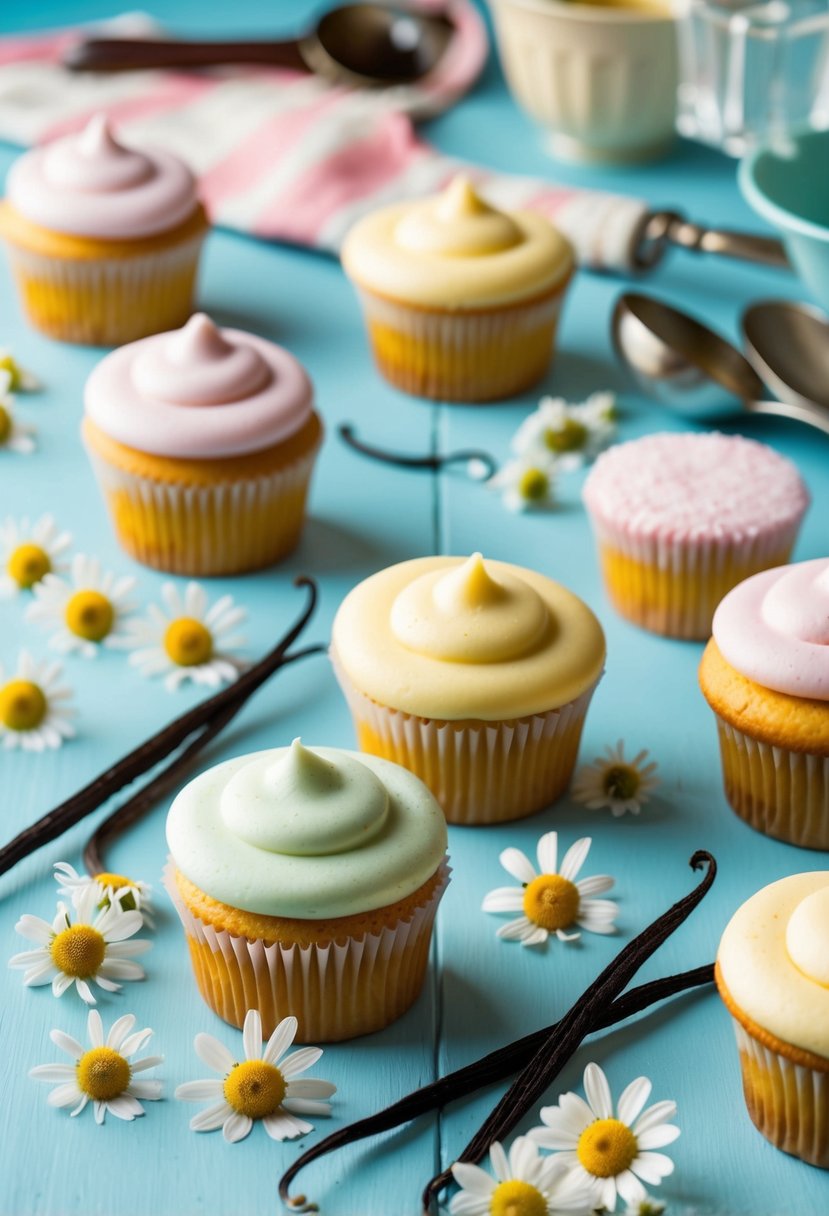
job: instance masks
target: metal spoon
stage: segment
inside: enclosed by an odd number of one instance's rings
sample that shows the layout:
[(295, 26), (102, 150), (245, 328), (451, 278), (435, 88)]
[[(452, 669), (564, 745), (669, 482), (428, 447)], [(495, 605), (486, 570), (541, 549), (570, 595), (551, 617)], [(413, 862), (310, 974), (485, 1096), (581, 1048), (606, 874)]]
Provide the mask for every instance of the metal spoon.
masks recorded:
[[(741, 322), (751, 363), (736, 348), (696, 319), (653, 297), (638, 293), (624, 293), (615, 304), (611, 325), (615, 351), (645, 389), (672, 410), (703, 422), (744, 412), (790, 417), (829, 433), (829, 322), (815, 308), (786, 301), (765, 301), (748, 309)], [(783, 400), (777, 401), (762, 400), (765, 379)]]
[(444, 14), (374, 3), (351, 3), (328, 11), (307, 34), (289, 40), (274, 42), (189, 42), (157, 39), (92, 39), (75, 44), (64, 56), (62, 65), (74, 71), (114, 72), (150, 68), (192, 68), (234, 64), (258, 64), (311, 72), (342, 82), (365, 85), (389, 85), (415, 81), (432, 70), (444, 54), (455, 27)]

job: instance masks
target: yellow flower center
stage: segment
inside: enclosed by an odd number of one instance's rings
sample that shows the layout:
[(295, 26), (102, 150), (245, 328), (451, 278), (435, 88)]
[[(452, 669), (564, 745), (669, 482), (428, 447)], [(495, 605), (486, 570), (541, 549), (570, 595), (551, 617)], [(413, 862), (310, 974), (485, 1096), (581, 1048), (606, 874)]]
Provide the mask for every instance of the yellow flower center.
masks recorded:
[(555, 453), (562, 453), (580, 450), (584, 446), (588, 436), (587, 427), (573, 419), (567, 418), (559, 429), (547, 428), (544, 433), (544, 441), (547, 448)]
[(65, 614), (65, 623), (70, 632), (81, 638), (93, 642), (101, 642), (112, 630), (115, 614), (112, 602), (103, 594), (94, 590), (81, 590), (72, 595), (66, 603)]
[(535, 501), (542, 500), (549, 492), (549, 478), (542, 470), (533, 467), (524, 471), (518, 485), (519, 495), (529, 501)]
[(4, 445), (11, 436), (12, 426), (12, 421), (10, 413), (4, 406), (0, 405), (0, 446)]
[(41, 688), (29, 680), (15, 679), (0, 687), (0, 721), (7, 729), (17, 732), (26, 732), (37, 728), (44, 720), (48, 707), (46, 698)]
[(9, 385), (10, 391), (15, 391), (21, 387), (22, 376), (20, 368), (15, 359), (9, 353), (0, 356), (0, 370), (7, 371), (10, 375), (11, 379)]
[(632, 766), (624, 764), (617, 764), (609, 767), (605, 772), (602, 780), (604, 792), (614, 799), (626, 800), (635, 797), (640, 788), (641, 780), (639, 773)]
[[(135, 887), (133, 881), (127, 877), (119, 874), (108, 872), (103, 872), (95, 875), (95, 880), (102, 886), (116, 891), (125, 887)], [(137, 910), (138, 904), (134, 892), (130, 890), (125, 893), (119, 902), (123, 911)], [(105, 895), (99, 907), (109, 906), (109, 898)]]
[(52, 961), (62, 973), (76, 978), (87, 979), (94, 976), (104, 959), (106, 951), (106, 944), (102, 934), (89, 924), (78, 924), (67, 928), (58, 933), (52, 941), (50, 950)]
[(213, 640), (211, 632), (203, 623), (192, 618), (182, 617), (171, 622), (164, 635), (164, 647), (169, 658), (178, 666), (195, 666), (208, 662), (213, 655)]
[(7, 563), (7, 573), (18, 585), (22, 589), (30, 589), (35, 583), (40, 581), (52, 569), (50, 557), (41, 546), (28, 542), (20, 545), (12, 551)]
[(536, 924), (552, 932), (572, 925), (578, 914), (580, 898), (578, 890), (575, 884), (559, 875), (545, 875), (538, 877), (527, 885), (524, 892), (523, 904), (525, 915)]
[(277, 1111), (286, 1093), (286, 1083), (279, 1069), (261, 1060), (251, 1060), (234, 1065), (224, 1082), (224, 1098), (234, 1110), (253, 1119), (260, 1119)]
[(630, 1167), (638, 1152), (637, 1140), (628, 1126), (615, 1118), (597, 1120), (588, 1126), (580, 1135), (576, 1150), (579, 1161), (587, 1172), (599, 1178), (615, 1177)]
[(499, 1183), (492, 1195), (490, 1203), (490, 1216), (547, 1216), (548, 1206), (544, 1197), (536, 1187), (524, 1181), (512, 1180)]
[(91, 1098), (100, 1101), (107, 1101), (121, 1095), (130, 1083), (131, 1071), (128, 1062), (119, 1052), (107, 1047), (98, 1047), (83, 1053), (76, 1066), (78, 1087)]

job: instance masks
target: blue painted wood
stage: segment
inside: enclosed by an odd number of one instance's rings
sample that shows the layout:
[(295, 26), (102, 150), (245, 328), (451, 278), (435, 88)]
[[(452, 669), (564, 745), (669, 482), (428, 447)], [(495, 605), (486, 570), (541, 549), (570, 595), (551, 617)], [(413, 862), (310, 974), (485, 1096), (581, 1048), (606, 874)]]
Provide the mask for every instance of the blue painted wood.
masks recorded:
[[(321, 578), (323, 605), (308, 636), (325, 640), (334, 610), (348, 587), (381, 565), (431, 551), (465, 553), (477, 548), (558, 576), (596, 608), (609, 635), (608, 669), (588, 718), (583, 759), (622, 736), (631, 748), (649, 747), (661, 765), (660, 797), (636, 820), (586, 812), (567, 799), (536, 819), (498, 830), (450, 830), (455, 875), (440, 916), (431, 981), (414, 1011), (383, 1035), (328, 1049), (317, 1072), (340, 1085), (334, 1119), (312, 1137), (369, 1112), (435, 1076), (559, 1015), (628, 937), (691, 886), (687, 856), (700, 845), (717, 853), (722, 874), (711, 897), (643, 972), (646, 978), (709, 960), (731, 910), (760, 885), (784, 874), (825, 865), (824, 858), (758, 837), (733, 818), (722, 797), (713, 721), (695, 685), (700, 647), (651, 638), (617, 619), (603, 597), (575, 474), (563, 478), (557, 512), (516, 519), (492, 495), (454, 471), (439, 478), (369, 465), (341, 447), (333, 432), (338, 420), (353, 419), (366, 436), (415, 451), (475, 444), (505, 457), (511, 433), (539, 396), (525, 393), (516, 403), (465, 410), (433, 407), (405, 398), (380, 382), (371, 367), (352, 293), (334, 262), (217, 232), (209, 241), (200, 301), (213, 315), (283, 341), (311, 368), (330, 433), (318, 469), (307, 532), (297, 555), (273, 572), (209, 584), (215, 595), (230, 589), (250, 610), (249, 655), (261, 654), (297, 610), (292, 574), (309, 570)], [(176, 917), (160, 892), (161, 920), (147, 964), (148, 980), (100, 1003), (106, 1023), (128, 1010), (155, 1029), (169, 1096), (133, 1125), (74, 1120), (45, 1106), (47, 1090), (26, 1078), (28, 1067), (57, 1057), (47, 1033), (54, 1026), (81, 1035), (86, 1012), (75, 997), (23, 990), (19, 974), (0, 971), (0, 1086), (4, 1098), (0, 1152), (0, 1216), (239, 1216), (276, 1210), (276, 1177), (298, 1151), (257, 1133), (237, 1147), (187, 1131), (192, 1108), (170, 1098), (176, 1083), (205, 1074), (192, 1049), (193, 1034), (208, 1029), (233, 1047), (241, 1037), (209, 1013), (196, 994)], [(687, 998), (593, 1042), (565, 1072), (561, 1086), (574, 1087), (589, 1057), (604, 1063), (617, 1090), (640, 1071), (654, 1078), (654, 1098), (677, 1098), (683, 1135), (673, 1149), (678, 1169), (663, 1189), (673, 1212), (765, 1216), (821, 1216), (829, 1203), (827, 1176), (776, 1152), (755, 1133), (744, 1111), (729, 1019), (712, 994)], [(142, 602), (155, 597), (164, 578), (130, 564), (109, 532), (78, 438), (82, 384), (100, 353), (49, 343), (24, 326), (4, 267), (0, 272), (0, 340), (48, 382), (42, 396), (20, 399), (20, 414), (39, 426), (40, 450), (33, 458), (0, 456), (0, 514), (53, 512), (75, 535), (77, 547), (138, 576)], [(509, 102), (494, 58), (478, 90), (450, 114), (430, 124), (429, 136), (447, 151), (499, 167), (646, 196), (660, 205), (679, 202), (700, 219), (760, 228), (736, 194), (733, 163), (688, 144), (654, 167), (608, 171), (559, 166), (545, 157), (537, 134)], [(56, 754), (36, 759), (0, 753), (0, 836), (7, 838), (198, 697), (185, 691), (172, 698), (113, 654), (65, 664), (79, 706), (79, 739)], [(478, 911), (485, 891), (506, 881), (496, 859), (507, 843), (531, 851), (539, 834), (552, 826), (568, 841), (588, 832), (595, 840), (587, 868), (617, 875), (621, 940), (594, 938), (536, 953), (494, 940), (497, 920)], [(301, 1180), (328, 1216), (415, 1216), (420, 1187), (437, 1165), (455, 1157), (498, 1093), (492, 1092), (417, 1125), (318, 1163)], [(568, 299), (558, 359), (543, 389), (575, 398), (597, 387), (620, 390), (624, 438), (675, 424), (625, 383), (608, 347), (607, 318), (621, 281), (582, 274)], [(325, 659), (316, 659), (275, 679), (210, 751), (210, 761), (304, 735), (307, 741), (351, 745), (351, 724)], [(800, 294), (795, 280), (775, 273), (678, 255), (654, 276), (651, 286), (734, 334), (738, 312), (752, 297)], [(0, 880), (0, 951), (8, 956), (24, 946), (12, 929), (20, 912), (50, 913), (55, 899), (48, 867), (59, 858), (78, 864), (85, 824)], [(796, 555), (804, 559), (826, 552), (828, 442), (791, 424), (757, 419), (742, 428), (797, 460), (815, 497)], [(229, 10), (189, 0), (168, 0), (162, 16), (181, 32), (285, 28), (311, 6), (241, 0)], [(163, 806), (113, 851), (112, 866), (157, 883), (165, 859)], [(108, 14), (101, 0), (4, 5), (0, 29), (64, 23)], [(44, 635), (22, 620), (21, 603), (0, 603), (0, 660), (10, 662), (21, 644), (45, 654)], [(1, 170), (14, 156), (0, 149)]]

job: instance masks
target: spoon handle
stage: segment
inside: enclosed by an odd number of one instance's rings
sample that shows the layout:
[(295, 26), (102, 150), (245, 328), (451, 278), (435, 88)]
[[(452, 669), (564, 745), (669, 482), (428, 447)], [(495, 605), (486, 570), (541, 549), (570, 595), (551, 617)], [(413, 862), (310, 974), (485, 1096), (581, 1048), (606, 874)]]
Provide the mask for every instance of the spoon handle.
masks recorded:
[(775, 238), (703, 226), (687, 220), (679, 211), (654, 211), (648, 213), (640, 227), (633, 253), (633, 263), (639, 269), (649, 269), (658, 263), (670, 247), (678, 247), (689, 251), (713, 254), (780, 268), (791, 268), (783, 243)]
[(818, 405), (805, 402), (799, 403), (788, 403), (773, 401), (757, 400), (746, 403), (746, 409), (750, 412), (756, 414), (785, 417), (804, 423), (829, 435), (829, 411)]
[(155, 39), (131, 39), (89, 39), (76, 44), (63, 56), (63, 66), (74, 71), (113, 72), (147, 69), (185, 69), (236, 64), (255, 64), (309, 71), (301, 53), (301, 40), (238, 42), (219, 41), (195, 42)]

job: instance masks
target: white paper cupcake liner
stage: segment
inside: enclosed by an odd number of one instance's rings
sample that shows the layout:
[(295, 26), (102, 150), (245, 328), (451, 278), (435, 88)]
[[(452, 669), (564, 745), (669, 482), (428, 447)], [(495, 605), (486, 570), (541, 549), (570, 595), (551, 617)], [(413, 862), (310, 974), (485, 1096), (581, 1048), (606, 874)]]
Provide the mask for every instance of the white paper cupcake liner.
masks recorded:
[(809, 753), (800, 753), (767, 744), (738, 730), (717, 715), (726, 798), (736, 814), (757, 831), (805, 848), (829, 850), (829, 758)]
[(120, 543), (135, 559), (150, 567), (177, 574), (203, 576), (236, 574), (271, 565), (288, 554), (299, 541), (305, 514), (306, 498), (318, 448), (269, 475), (204, 486), (160, 481), (125, 470), (103, 459), (87, 444), (88, 453)]
[(340, 941), (304, 946), (252, 941), (206, 924), (187, 908), (175, 883), (174, 864), (169, 860), (162, 881), (184, 925), (198, 986), (207, 1005), (226, 1021), (241, 1028), (247, 1011), (255, 1007), (262, 1017), (264, 1035), (269, 1035), (281, 1019), (292, 1014), (299, 1020), (298, 1041), (318, 1043), (348, 1039), (379, 1030), (401, 1016), (419, 996), (427, 967), (434, 918), (451, 873), (448, 863), (443, 861), (432, 897), (391, 928)]
[(111, 259), (61, 258), (42, 254), (12, 243), (8, 244), (10, 260), (29, 318), (36, 327), (59, 340), (94, 345), (122, 345), (147, 335), (180, 327), (190, 317), (200, 252), (205, 232), (164, 248)]
[(829, 1169), (829, 1073), (797, 1063), (772, 1049), (750, 1034), (737, 1019), (733, 1018), (743, 1077), (744, 1093), (750, 1117), (760, 1132), (778, 1148), (816, 1166)]
[[(585, 716), (596, 684), (571, 703), (545, 713), (502, 722), (457, 722), (425, 719), (380, 705), (356, 689), (332, 653), (332, 664), (355, 721), (361, 747), (404, 766), (423, 780), (438, 800), (450, 824), (481, 825), (523, 818), (547, 807), (568, 787), (575, 764)], [(367, 732), (371, 735), (370, 746), (365, 746)]]

